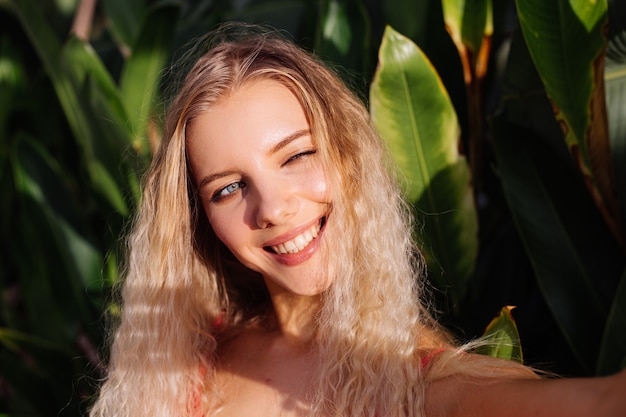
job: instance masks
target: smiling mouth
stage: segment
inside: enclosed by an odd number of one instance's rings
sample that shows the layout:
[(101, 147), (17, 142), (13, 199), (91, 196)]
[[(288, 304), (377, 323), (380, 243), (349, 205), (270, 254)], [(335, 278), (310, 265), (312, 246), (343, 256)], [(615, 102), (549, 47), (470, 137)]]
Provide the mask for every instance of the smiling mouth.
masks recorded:
[(322, 217), (320, 221), (304, 232), (292, 239), (277, 245), (264, 247), (264, 250), (282, 255), (298, 253), (307, 247), (318, 235), (325, 223), (326, 218)]

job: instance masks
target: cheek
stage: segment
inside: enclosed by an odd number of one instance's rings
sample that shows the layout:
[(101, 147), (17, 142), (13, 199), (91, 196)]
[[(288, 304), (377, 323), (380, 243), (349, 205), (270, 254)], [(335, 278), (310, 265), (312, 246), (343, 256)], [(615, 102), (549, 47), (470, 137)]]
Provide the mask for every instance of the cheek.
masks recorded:
[(209, 223), (213, 231), (219, 240), (227, 247), (232, 251), (234, 244), (236, 240), (236, 232), (232, 226), (232, 222), (228, 217), (223, 215), (223, 213), (218, 213), (205, 209), (205, 213), (207, 217)]
[(331, 201), (331, 192), (328, 179), (326, 175), (322, 169), (318, 169), (316, 173), (312, 177), (309, 183), (310, 190), (315, 200), (322, 202), (327, 203)]

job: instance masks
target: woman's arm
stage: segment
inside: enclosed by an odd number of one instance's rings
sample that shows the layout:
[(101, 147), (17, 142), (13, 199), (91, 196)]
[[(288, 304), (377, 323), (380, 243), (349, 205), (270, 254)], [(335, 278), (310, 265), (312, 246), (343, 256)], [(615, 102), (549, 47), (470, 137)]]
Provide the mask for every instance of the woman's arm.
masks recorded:
[(432, 383), (427, 391), (426, 406), (427, 417), (473, 416), (488, 417), (492, 416), (523, 417), (542, 417), (574, 416), (615, 417), (626, 416), (626, 370), (615, 375), (606, 377), (528, 380), (524, 379), (471, 381), (466, 378), (448, 377)]

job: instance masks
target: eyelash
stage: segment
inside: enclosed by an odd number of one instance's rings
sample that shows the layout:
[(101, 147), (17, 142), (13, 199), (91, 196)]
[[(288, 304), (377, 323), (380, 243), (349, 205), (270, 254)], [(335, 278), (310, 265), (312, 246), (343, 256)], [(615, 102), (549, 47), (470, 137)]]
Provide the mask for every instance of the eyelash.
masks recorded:
[(312, 155), (316, 153), (316, 149), (309, 149), (311, 150), (304, 151), (296, 154), (288, 158), (286, 162), (281, 165), (283, 166), (287, 165), (290, 163), (296, 160), (304, 158), (310, 155)]
[[(241, 181), (237, 181), (229, 184), (222, 188), (217, 190), (212, 196), (211, 199), (212, 202), (217, 202), (224, 198), (228, 197), (229, 196), (238, 190), (242, 188), (245, 188), (245, 184)], [(237, 185), (237, 188), (226, 194), (223, 194), (226, 190), (236, 185)]]
[[(218, 189), (211, 197), (211, 202), (218, 202), (223, 199), (231, 195), (235, 192), (246, 187), (246, 184), (242, 181), (237, 181), (232, 183), (231, 183), (222, 188)], [(306, 151), (298, 153), (288, 158), (280, 167), (283, 167), (293, 162), (307, 157), (316, 153), (316, 149), (311, 149)], [(223, 194), (226, 190), (234, 186), (238, 187), (226, 194)]]

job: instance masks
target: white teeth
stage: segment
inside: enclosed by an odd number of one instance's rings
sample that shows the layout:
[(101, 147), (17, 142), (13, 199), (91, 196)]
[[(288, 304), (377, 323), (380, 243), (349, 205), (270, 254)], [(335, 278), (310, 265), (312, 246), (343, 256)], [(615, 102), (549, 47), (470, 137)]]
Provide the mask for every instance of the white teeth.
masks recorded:
[(293, 239), (278, 245), (270, 247), (277, 253), (280, 254), (291, 254), (296, 253), (302, 250), (307, 247), (312, 240), (318, 235), (320, 228), (320, 222)]

